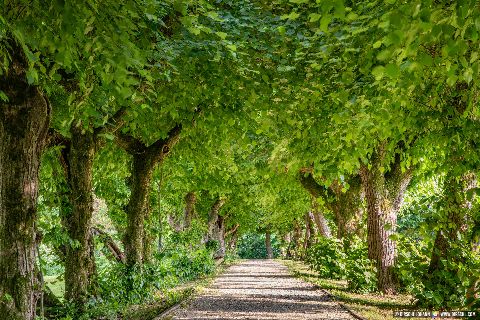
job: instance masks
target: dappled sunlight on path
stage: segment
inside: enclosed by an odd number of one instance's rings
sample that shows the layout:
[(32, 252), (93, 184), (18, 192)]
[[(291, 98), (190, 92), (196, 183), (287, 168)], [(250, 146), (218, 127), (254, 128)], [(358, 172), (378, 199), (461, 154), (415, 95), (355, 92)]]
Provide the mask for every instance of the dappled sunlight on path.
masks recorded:
[(312, 285), (296, 279), (289, 275), (285, 266), (278, 262), (270, 260), (247, 260), (231, 267), (222, 275), (187, 307), (176, 311), (172, 318), (177, 320), (238, 319), (318, 319), (342, 320), (355, 319), (338, 304), (330, 299), (323, 291), (318, 290)]

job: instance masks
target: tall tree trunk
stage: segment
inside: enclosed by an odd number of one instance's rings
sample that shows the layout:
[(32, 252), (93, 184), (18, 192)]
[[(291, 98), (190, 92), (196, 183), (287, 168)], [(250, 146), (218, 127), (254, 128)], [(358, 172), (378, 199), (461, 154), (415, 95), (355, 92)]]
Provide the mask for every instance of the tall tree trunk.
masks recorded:
[(155, 239), (152, 230), (151, 225), (152, 223), (151, 218), (152, 218), (150, 204), (150, 200), (147, 194), (147, 201), (145, 213), (145, 223), (142, 242), (143, 242), (143, 251), (142, 253), (143, 263), (148, 263), (152, 261), (153, 255), (153, 247)]
[(266, 231), (265, 238), (266, 249), (267, 255), (267, 259), (273, 259), (273, 252), (271, 242), (271, 235), (270, 231)]
[(184, 221), (184, 230), (190, 228), (191, 224), (192, 221), (195, 214), (196, 195), (193, 191), (187, 193), (184, 200), (185, 200)]
[(297, 220), (294, 223), (294, 228), (293, 233), (290, 250), (291, 254), (292, 257), (296, 259), (297, 258), (299, 257), (299, 250), (298, 250), (300, 247), (301, 229), (300, 225)]
[(318, 233), (319, 234), (323, 237), (328, 238), (332, 237), (332, 234), (328, 225), (327, 221), (320, 210), (319, 210), (317, 202), (315, 199), (311, 199), (314, 203), (311, 213), (311, 218), (315, 223), (317, 227)]
[(218, 250), (215, 254), (215, 257), (218, 258), (225, 256), (225, 232), (224, 217), (220, 216), (219, 213), (226, 200), (219, 197), (213, 204), (209, 214), (208, 225), (208, 229), (206, 237), (206, 241), (214, 240), (218, 242), (219, 246)]
[(92, 218), (94, 209), (93, 186), (93, 164), (96, 150), (103, 142), (98, 135), (117, 130), (124, 121), (121, 120), (126, 110), (121, 108), (109, 119), (104, 126), (92, 129), (90, 125), (86, 128), (85, 124), (80, 121), (73, 122), (70, 128), (71, 139), (66, 138), (53, 131), (50, 144), (64, 146), (61, 151), (60, 160), (64, 171), (67, 191), (61, 200), (62, 222), (71, 240), (65, 247), (65, 298), (76, 305), (77, 311), (81, 313), (87, 298), (96, 293), (96, 270), (94, 256), (94, 246), (92, 226)]
[(367, 204), (368, 220), (367, 228), (368, 248), (368, 252), (369, 258), (376, 262), (377, 271), (378, 289), (383, 292), (388, 294), (392, 294), (396, 292), (396, 281), (393, 270), (396, 254), (396, 242), (389, 237), (396, 232), (397, 214), (402, 204), (405, 191), (412, 177), (412, 168), (402, 172), (400, 155), (396, 153), (394, 161), (389, 172), (383, 174), (383, 169), (385, 158), (385, 151), (382, 144), (374, 153), (370, 160), (370, 168), (365, 164), (362, 163), (360, 173), (365, 192), (365, 196)]
[(240, 226), (240, 224), (235, 224), (234, 226), (227, 231), (226, 231), (224, 235), (225, 239), (229, 238), (229, 242), (228, 240), (226, 247), (230, 250), (234, 250), (236, 248), (236, 244), (238, 237), (238, 229)]
[(162, 167), (160, 177), (161, 175), (160, 181), (158, 184), (158, 192), (157, 196), (158, 202), (158, 226), (159, 234), (158, 232), (157, 253), (161, 253), (163, 249), (163, 217), (162, 212), (161, 199), (162, 195), (161, 190), (163, 183), (164, 176), (163, 173), (163, 169)]
[(14, 41), (10, 41), (11, 48), (10, 55), (12, 59), (9, 71), (0, 78), (0, 90), (4, 92), (8, 98), (8, 102), (0, 101), (0, 258), (0, 313), (2, 318), (18, 320), (32, 320), (36, 317), (35, 310), (37, 297), (36, 293), (35, 252), (35, 234), (36, 204), (38, 192), (38, 173), (41, 157), (44, 147), (50, 119), (50, 109), (47, 101), (37, 87), (29, 85), (26, 80), (25, 73), (28, 67), (28, 63), (20, 46)]
[(127, 226), (124, 239), (125, 247), (125, 252), (127, 260), (127, 265), (131, 266), (137, 264), (143, 263), (144, 243), (144, 225), (148, 207), (147, 205), (150, 183), (153, 172), (154, 166), (151, 158), (145, 155), (134, 154), (132, 168), (130, 179), (130, 184), (131, 194), (126, 208), (127, 218)]
[(289, 250), (289, 248), (291, 244), (291, 232), (288, 232), (282, 236), (283, 244), (281, 247), (281, 256), (284, 258), (291, 258)]
[(236, 229), (231, 235), (231, 237), (229, 241), (228, 246), (229, 250), (233, 251), (236, 250), (237, 246), (238, 236), (238, 232)]
[(68, 197), (71, 209), (62, 216), (63, 223), (72, 242), (66, 246), (65, 272), (65, 299), (71, 301), (81, 308), (89, 296), (95, 292), (95, 275), (94, 244), (91, 230), (93, 211), (93, 164), (95, 153), (95, 136), (89, 132), (82, 132), (82, 126), (72, 126), (70, 143), (62, 151), (62, 160), (69, 188)]
[(218, 216), (217, 223), (217, 228), (218, 232), (217, 239), (219, 243), (219, 247), (215, 255), (216, 258), (222, 258), (224, 257), (226, 253), (225, 236), (225, 217), (221, 216)]
[(319, 234), (324, 237), (329, 238), (331, 237), (331, 231), (329, 227), (326, 219), (320, 210), (319, 207), (317, 200), (313, 197), (312, 198), (312, 212), (311, 212), (314, 223), (315, 222)]
[(346, 182), (349, 188), (345, 190), (345, 183), (341, 183), (339, 180), (335, 180), (330, 186), (329, 189), (334, 193), (334, 200), (330, 202), (327, 202), (327, 206), (331, 209), (334, 214), (337, 227), (337, 238), (340, 239), (351, 236), (358, 232), (358, 227), (360, 223), (363, 209), (362, 207), (363, 195), (360, 175), (352, 175), (347, 178)]
[(133, 158), (132, 170), (130, 178), (130, 182), (131, 194), (126, 208), (127, 218), (127, 227), (124, 239), (126, 257), (128, 266), (138, 265), (142, 265), (144, 258), (144, 249), (146, 245), (145, 241), (149, 241), (150, 237), (144, 237), (145, 233), (145, 220), (149, 215), (148, 199), (151, 180), (155, 167), (161, 164), (166, 157), (170, 152), (171, 148), (177, 143), (180, 137), (181, 125), (177, 125), (169, 131), (167, 138), (158, 140), (149, 146), (147, 146), (141, 141), (131, 136), (116, 132), (116, 140), (117, 144), (126, 150)]
[(305, 256), (307, 251), (309, 247), (310, 248), (313, 241), (312, 226), (312, 222), (308, 213), (304, 215), (305, 226), (305, 230), (303, 246), (303, 256)]

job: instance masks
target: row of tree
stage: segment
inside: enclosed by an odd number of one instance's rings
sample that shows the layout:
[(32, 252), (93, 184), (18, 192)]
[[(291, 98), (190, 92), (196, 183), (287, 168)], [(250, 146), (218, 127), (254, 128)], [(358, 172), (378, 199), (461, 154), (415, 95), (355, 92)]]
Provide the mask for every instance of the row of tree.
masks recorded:
[[(118, 258), (133, 269), (148, 260), (154, 237), (151, 226), (156, 225), (159, 244), (166, 211), (175, 230), (185, 230), (195, 218), (195, 198), (204, 196), (209, 204), (200, 210), (207, 225), (205, 240), (213, 239), (220, 243), (218, 257), (226, 252), (225, 237), (235, 239), (240, 232), (258, 227), (286, 237), (297, 247), (304, 227), (306, 248), (314, 241), (313, 233), (329, 238), (334, 228), (338, 239), (357, 234), (368, 242), (368, 255), (376, 264), (379, 291), (395, 293), (396, 233), (397, 219), (407, 188), (432, 175), (443, 178), (446, 198), (438, 216), (429, 274), (442, 268), (442, 261), (455, 260), (456, 240), (467, 238), (472, 251), (478, 250), (477, 233), (480, 219), (474, 210), (478, 163), (478, 98), (479, 64), (478, 56), (479, 8), (475, 1), (334, 1), (280, 0), (268, 4), (261, 1), (158, 1), (143, 0), (126, 4), (117, 2), (53, 3), (46, 9), (40, 1), (7, 1), (1, 10), (0, 19), (0, 259), (0, 312), (10, 319), (34, 319), (38, 297), (37, 247), (43, 238), (37, 227), (37, 210), (39, 190), (41, 203), (60, 210), (62, 228), (69, 239), (61, 244), (64, 252), (66, 298), (80, 308), (95, 291), (95, 261), (93, 216), (95, 195), (106, 201), (111, 218), (118, 223), (123, 249), (116, 250)], [(155, 202), (167, 206), (156, 212), (157, 223), (153, 223), (152, 206)], [(179, 208), (185, 209), (180, 218), (173, 213)], [(151, 186), (157, 186), (160, 195), (156, 195)], [(471, 279), (473, 291), (478, 279)]]

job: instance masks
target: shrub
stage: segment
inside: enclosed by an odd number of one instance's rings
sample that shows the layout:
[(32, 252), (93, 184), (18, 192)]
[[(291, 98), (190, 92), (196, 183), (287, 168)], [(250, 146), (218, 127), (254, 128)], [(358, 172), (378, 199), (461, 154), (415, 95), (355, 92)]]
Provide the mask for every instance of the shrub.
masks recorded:
[(431, 249), (422, 241), (406, 237), (398, 236), (397, 239), (398, 251), (397, 262), (396, 260), (395, 271), (399, 283), (399, 287), (411, 294), (417, 294), (423, 291), (422, 277), (427, 273), (428, 265), (430, 259)]
[(308, 265), (319, 274), (320, 277), (336, 279), (340, 279), (344, 277), (345, 273), (345, 254), (343, 250), (343, 246), (341, 241), (335, 238), (328, 238), (320, 237), (318, 241), (307, 250), (305, 260)]
[(376, 268), (373, 261), (368, 258), (368, 248), (365, 242), (357, 237), (355, 237), (349, 241), (346, 241), (345, 246), (346, 250), (345, 261), (345, 275), (348, 282), (348, 288), (353, 291), (363, 293), (374, 292), (377, 287)]

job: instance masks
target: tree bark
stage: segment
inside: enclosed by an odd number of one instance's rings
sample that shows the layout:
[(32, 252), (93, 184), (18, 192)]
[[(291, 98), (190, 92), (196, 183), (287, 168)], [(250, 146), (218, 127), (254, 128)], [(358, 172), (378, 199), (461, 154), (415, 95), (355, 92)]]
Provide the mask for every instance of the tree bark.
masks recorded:
[(127, 226), (124, 239), (125, 247), (125, 252), (127, 260), (127, 265), (131, 266), (135, 264), (143, 264), (144, 238), (144, 225), (148, 207), (147, 205), (150, 183), (153, 172), (154, 166), (150, 157), (140, 154), (133, 155), (133, 161), (130, 179), (130, 184), (131, 194), (126, 208), (127, 218)]
[[(327, 208), (333, 212), (337, 229), (337, 238), (341, 239), (352, 234), (357, 233), (360, 225), (363, 208), (362, 209), (363, 194), (361, 184), (361, 179), (359, 175), (353, 175), (346, 180), (350, 188), (344, 190), (344, 184), (336, 180), (328, 188), (318, 183), (312, 175), (313, 168), (303, 168), (299, 174), (299, 178), (302, 185), (311, 195), (314, 199), (319, 198), (323, 199)], [(317, 212), (319, 212), (317, 204)]]
[(303, 246), (303, 256), (305, 256), (308, 249), (309, 248), (310, 248), (313, 241), (313, 236), (312, 231), (313, 227), (312, 222), (308, 213), (304, 215), (305, 229)]
[(94, 201), (92, 192), (93, 186), (93, 163), (96, 151), (104, 141), (98, 137), (107, 132), (115, 132), (123, 123), (122, 118), (126, 109), (120, 108), (115, 114), (110, 117), (104, 126), (93, 129), (89, 125), (87, 129), (81, 121), (74, 121), (70, 128), (71, 139), (66, 138), (55, 132), (50, 133), (50, 145), (59, 145), (64, 147), (61, 151), (60, 160), (64, 171), (67, 191), (62, 196), (62, 222), (71, 240), (65, 247), (65, 299), (74, 303), (80, 313), (81, 313), (85, 303), (89, 296), (94, 295), (97, 288), (95, 278), (96, 270), (94, 256), (94, 245), (91, 227), (94, 207)]
[(62, 161), (68, 186), (69, 186), (68, 198), (71, 208), (63, 214), (62, 221), (71, 241), (66, 246), (65, 273), (65, 297), (67, 301), (74, 302), (80, 309), (84, 304), (89, 296), (95, 292), (95, 276), (96, 270), (94, 256), (94, 244), (91, 229), (91, 222), (93, 214), (93, 164), (95, 153), (96, 140), (94, 134), (83, 130), (81, 125), (71, 125), (71, 138), (62, 152)]
[(215, 254), (215, 258), (220, 258), (224, 257), (225, 253), (225, 228), (224, 217), (219, 215), (221, 209), (226, 200), (219, 197), (213, 204), (209, 214), (208, 225), (208, 229), (206, 237), (206, 241), (213, 240), (219, 242), (219, 248)]
[(141, 266), (144, 260), (145, 234), (145, 219), (149, 216), (148, 195), (153, 171), (157, 165), (161, 164), (172, 148), (178, 141), (180, 137), (181, 125), (177, 125), (170, 130), (166, 139), (160, 139), (148, 146), (136, 138), (117, 132), (116, 139), (117, 144), (126, 150), (133, 158), (132, 168), (130, 180), (131, 195), (126, 208), (127, 218), (127, 226), (124, 239), (126, 259), (128, 267), (137, 264)]
[(271, 235), (270, 231), (266, 231), (265, 238), (266, 249), (267, 255), (267, 259), (273, 259), (273, 252), (271, 242)]
[(411, 168), (402, 173), (400, 155), (396, 153), (394, 162), (391, 165), (390, 171), (383, 173), (383, 167), (385, 159), (385, 151), (382, 144), (372, 155), (370, 161), (370, 168), (365, 164), (361, 165), (360, 173), (365, 192), (365, 196), (367, 204), (367, 229), (368, 251), (369, 258), (376, 262), (377, 271), (378, 289), (383, 292), (389, 294), (395, 294), (397, 282), (394, 276), (394, 266), (396, 254), (396, 242), (389, 237), (396, 231), (397, 214), (402, 204), (405, 191), (412, 177), (413, 170)]
[(37, 285), (36, 281), (35, 262), (36, 257), (35, 224), (37, 210), (36, 205), (38, 193), (38, 172), (42, 153), (45, 146), (47, 133), (50, 120), (50, 110), (48, 102), (38, 88), (27, 83), (26, 74), (28, 63), (20, 46), (12, 39), (7, 45), (10, 45), (9, 53), (12, 60), (7, 74), (2, 75), (0, 79), (0, 90), (4, 92), (8, 98), (8, 102), (0, 101), (0, 261), (0, 313), (2, 318), (17, 320), (33, 320), (36, 315)]
[(235, 224), (234, 226), (227, 231), (226, 231), (224, 235), (225, 239), (226, 242), (228, 237), (229, 237), (229, 241), (227, 242), (226, 247), (227, 248), (232, 251), (235, 250), (238, 237), (238, 229), (240, 226), (240, 224)]
[(190, 228), (191, 224), (192, 221), (195, 214), (195, 204), (197, 200), (195, 193), (192, 191), (185, 196), (185, 200), (184, 221), (184, 230)]
[(290, 254), (294, 259), (299, 257), (299, 252), (298, 250), (300, 247), (301, 229), (300, 225), (297, 220), (294, 223), (294, 227), (292, 239), (290, 249)]
[(329, 238), (331, 237), (331, 231), (329, 227), (326, 219), (320, 210), (317, 202), (315, 198), (313, 196), (312, 199), (312, 209), (311, 216), (312, 214), (312, 219), (315, 223), (319, 234), (324, 237)]
[(235, 231), (231, 233), (231, 236), (228, 245), (229, 250), (233, 251), (236, 250), (237, 246), (238, 236), (238, 229), (235, 229)]
[(163, 183), (164, 176), (162, 168), (161, 171), (160, 176), (161, 176), (160, 180), (158, 184), (158, 192), (157, 196), (158, 202), (158, 228), (159, 232), (158, 232), (157, 253), (161, 253), (163, 249), (163, 219), (161, 201), (162, 195), (161, 190)]
[(217, 239), (219, 243), (219, 248), (215, 254), (215, 258), (221, 258), (225, 257), (226, 250), (225, 239), (225, 217), (221, 216), (218, 216), (217, 223), (217, 228), (218, 232)]
[(335, 195), (335, 199), (331, 202), (327, 202), (327, 206), (333, 211), (337, 226), (337, 238), (340, 239), (358, 233), (358, 227), (360, 224), (363, 211), (362, 203), (363, 199), (363, 195), (361, 183), (361, 179), (359, 175), (354, 175), (349, 177), (346, 181), (349, 186), (347, 190), (344, 190), (344, 184), (336, 180), (331, 184), (330, 189)]

